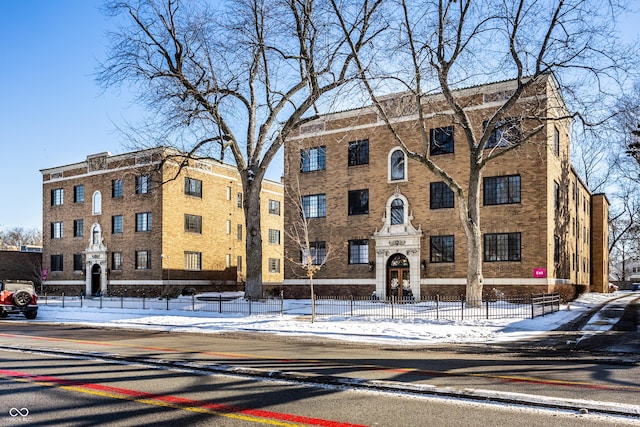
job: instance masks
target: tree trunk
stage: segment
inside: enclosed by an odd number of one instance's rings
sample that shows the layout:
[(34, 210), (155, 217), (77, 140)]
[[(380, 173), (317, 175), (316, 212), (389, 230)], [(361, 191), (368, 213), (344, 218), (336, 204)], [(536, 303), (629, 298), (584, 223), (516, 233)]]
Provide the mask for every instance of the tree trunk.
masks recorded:
[(245, 215), (246, 233), (246, 274), (245, 297), (251, 299), (257, 299), (263, 297), (262, 282), (262, 252), (261, 219), (260, 211), (261, 205), (260, 196), (262, 179), (258, 179), (250, 180), (245, 178), (243, 173), (243, 194), (244, 199), (243, 206)]
[(469, 306), (481, 306), (482, 302), (483, 282), (482, 264), (483, 256), (482, 236), (480, 226), (480, 189), (481, 171), (472, 164), (470, 167), (470, 171), (468, 193), (468, 218), (462, 218), (467, 242), (468, 261), (467, 268), (466, 301)]

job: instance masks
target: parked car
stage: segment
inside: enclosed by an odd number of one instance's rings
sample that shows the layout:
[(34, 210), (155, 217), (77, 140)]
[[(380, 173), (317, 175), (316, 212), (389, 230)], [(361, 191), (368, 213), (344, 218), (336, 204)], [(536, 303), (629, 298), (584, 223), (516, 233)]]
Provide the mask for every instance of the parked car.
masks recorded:
[(21, 313), (28, 319), (36, 319), (38, 307), (37, 302), (37, 296), (33, 282), (29, 281), (20, 281), (6, 280), (0, 282), (0, 318), (5, 318), (9, 314), (17, 314)]
[(640, 289), (640, 283), (633, 283), (632, 286), (632, 291), (639, 291)]

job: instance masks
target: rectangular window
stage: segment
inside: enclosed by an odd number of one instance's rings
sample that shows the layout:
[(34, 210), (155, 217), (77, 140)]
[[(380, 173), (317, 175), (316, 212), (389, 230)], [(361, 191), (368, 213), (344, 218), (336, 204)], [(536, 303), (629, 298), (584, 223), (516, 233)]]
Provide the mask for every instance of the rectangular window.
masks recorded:
[(230, 201), (231, 199), (231, 189), (232, 191), (231, 187), (228, 187), (227, 185), (226, 190), (226, 200)]
[(122, 252), (112, 252), (111, 261), (111, 266), (112, 270), (122, 270), (123, 266), (123, 257)]
[(454, 236), (451, 235), (447, 236), (430, 236), (430, 263), (447, 263), (454, 262)]
[(558, 211), (560, 208), (560, 185), (556, 182), (554, 180), (554, 206), (556, 211)]
[[(520, 144), (521, 136), (521, 120), (518, 118), (507, 118), (499, 121), (495, 126), (484, 148), (505, 147), (510, 147)], [(484, 124), (486, 128), (486, 121)]]
[(123, 180), (121, 179), (114, 179), (116, 180), (112, 180), (112, 198), (122, 198), (123, 196)]
[(55, 189), (51, 190), (51, 205), (54, 206), (58, 206), (63, 204), (63, 194), (64, 192), (62, 188), (57, 188), (59, 189)]
[(301, 152), (301, 172), (308, 172), (326, 169), (326, 146), (322, 146), (299, 151)]
[(83, 237), (83, 219), (78, 219), (80, 220), (74, 220), (74, 237)]
[(184, 189), (185, 195), (188, 195), (202, 198), (202, 182), (201, 180), (185, 177), (185, 187)]
[(60, 255), (51, 255), (51, 271), (63, 271), (63, 255), (59, 254)]
[(237, 193), (237, 206), (238, 208), (242, 208), (243, 206), (243, 197), (242, 193)]
[(51, 238), (54, 239), (59, 239), (63, 238), (64, 233), (63, 226), (63, 222), (54, 222), (52, 223), (51, 224)]
[(368, 189), (363, 190), (353, 190), (348, 192), (348, 214), (351, 215), (369, 214), (369, 196)]
[(357, 240), (349, 240), (349, 255), (348, 264), (368, 264), (369, 260), (369, 247), (368, 240), (364, 239)]
[(554, 152), (558, 157), (560, 154), (560, 134), (558, 128), (554, 126), (554, 141), (553, 139), (554, 147)]
[(147, 250), (141, 251), (135, 251), (135, 269), (139, 270), (142, 269), (151, 269), (151, 252)]
[(201, 261), (202, 259), (202, 253), (200, 252), (184, 251), (184, 266), (185, 270), (197, 271), (201, 271), (202, 267)]
[(151, 193), (152, 185), (151, 176), (149, 175), (142, 175), (136, 177), (136, 194), (147, 194)]
[(439, 128), (431, 129), (430, 138), (430, 155), (436, 155), (445, 154), (454, 152), (454, 130), (453, 126), (448, 126)]
[(274, 200), (269, 200), (268, 202), (268, 206), (269, 214), (278, 215), (279, 217), (280, 213), (280, 201)]
[(488, 177), (484, 178), (484, 183), (483, 187), (484, 193), (484, 205), (490, 205), (509, 204), (520, 203), (521, 199), (521, 192), (520, 175), (513, 175), (507, 176)]
[(242, 231), (243, 229), (242, 224), (237, 224), (237, 240), (241, 241), (242, 239), (243, 232)]
[(349, 142), (348, 149), (348, 166), (364, 165), (369, 163), (369, 142), (367, 138), (366, 140), (362, 140)]
[(114, 215), (116, 216), (112, 216), (112, 234), (122, 234), (123, 232), (123, 216), (121, 215)]
[(226, 234), (231, 234), (231, 222), (232, 221), (228, 220), (226, 222)]
[(202, 217), (196, 215), (184, 214), (184, 231), (187, 232), (202, 234)]
[(274, 229), (269, 229), (268, 234), (269, 243), (272, 244), (280, 244), (280, 230)]
[(81, 254), (74, 254), (73, 257), (73, 271), (82, 271), (83, 269), (83, 263), (82, 259), (83, 255)]
[(152, 227), (152, 213), (148, 212), (142, 213), (136, 213), (136, 221), (135, 232), (144, 232), (151, 231)]
[(497, 233), (495, 234), (484, 234), (484, 262), (510, 261), (521, 261), (521, 233)]
[(78, 186), (74, 186), (74, 203), (80, 203), (84, 202), (84, 185), (76, 185)]
[(318, 194), (314, 195), (302, 196), (302, 204), (304, 216), (306, 218), (311, 218), (326, 217), (326, 194)]
[(302, 265), (307, 265), (309, 256), (311, 259), (312, 265), (322, 265), (326, 258), (326, 243), (323, 241), (316, 242), (310, 242), (309, 247), (309, 251), (306, 250), (302, 251), (301, 256)]
[(270, 258), (268, 259), (269, 271), (271, 273), (279, 273), (280, 271), (280, 259), (274, 258)]
[(443, 182), (431, 182), (430, 185), (430, 209), (454, 208), (454, 192)]
[(242, 256), (237, 256), (237, 270), (238, 272), (242, 272)]
[(554, 236), (554, 262), (555, 264), (559, 264), (560, 260), (560, 240), (559, 236)]
[(226, 268), (230, 268), (231, 266), (231, 254), (226, 254)]

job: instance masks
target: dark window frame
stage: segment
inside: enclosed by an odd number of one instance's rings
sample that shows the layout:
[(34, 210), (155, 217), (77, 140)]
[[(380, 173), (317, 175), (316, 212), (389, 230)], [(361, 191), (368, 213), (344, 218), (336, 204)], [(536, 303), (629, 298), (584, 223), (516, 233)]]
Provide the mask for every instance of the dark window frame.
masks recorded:
[(62, 272), (64, 268), (64, 256), (61, 254), (52, 254), (50, 257), (50, 263), (51, 271), (54, 272)]
[(454, 139), (454, 126), (446, 126), (430, 129), (430, 155), (438, 155), (454, 153), (455, 142)]
[(123, 179), (119, 178), (120, 179), (116, 179), (112, 180), (112, 198), (123, 198), (124, 192), (124, 183)]
[(184, 231), (190, 233), (202, 234), (202, 216), (189, 214), (184, 214)]
[(83, 203), (85, 199), (84, 185), (82, 184), (74, 186), (74, 203)]
[(326, 170), (326, 146), (321, 146), (317, 147), (313, 147), (306, 149), (301, 149), (300, 152), (301, 161), (300, 170), (303, 173), (305, 173), (322, 170)]
[(430, 209), (439, 209), (454, 208), (455, 204), (455, 195), (453, 191), (447, 184), (442, 181), (437, 182), (430, 182)]
[(348, 166), (356, 166), (369, 164), (369, 139), (361, 139), (363, 140), (350, 141), (348, 144)]
[(151, 194), (153, 186), (152, 185), (152, 178), (150, 174), (146, 174), (144, 175), (140, 175), (135, 177), (135, 186), (136, 184), (135, 190), (136, 194), (140, 195), (147, 194)]
[(188, 177), (185, 177), (185, 182), (184, 191), (185, 195), (195, 197), (202, 198), (202, 180), (197, 179)]
[(348, 265), (354, 265), (369, 264), (369, 243), (368, 239), (354, 239), (348, 241)]
[(152, 231), (152, 212), (141, 212), (135, 214), (135, 232), (148, 232)]
[[(111, 230), (112, 234), (123, 234), (124, 230), (124, 219), (123, 215), (113, 215), (112, 218), (112, 225)], [(117, 222), (116, 219), (120, 219)], [(116, 226), (119, 225), (119, 227)]]
[(135, 250), (135, 270), (151, 270), (151, 250)]
[[(521, 118), (515, 117), (509, 117), (498, 121), (490, 135), (485, 145), (485, 149), (513, 147), (521, 144), (522, 134), (522, 122)], [(486, 128), (487, 121), (483, 124)]]
[(79, 220), (74, 220), (74, 231), (73, 233), (74, 237), (83, 237), (84, 235), (84, 220), (82, 219), (77, 219)]
[[(322, 265), (326, 260), (327, 253), (326, 242), (324, 241), (315, 241), (313, 242), (309, 242), (309, 251), (311, 255), (312, 261), (312, 265)], [(305, 255), (303, 251), (301, 251), (301, 261), (302, 265), (306, 265), (306, 259)]]
[(369, 213), (369, 189), (362, 189), (358, 190), (348, 190), (348, 216), (357, 215), (364, 215)]
[(513, 175), (509, 175), (486, 177), (483, 180), (483, 203), (485, 206), (489, 206), (509, 204), (517, 204), (521, 203), (521, 177), (518, 173)]
[(112, 270), (121, 271), (123, 268), (123, 256), (122, 252), (116, 251), (117, 252), (112, 252), (111, 261), (111, 268)]
[(82, 271), (84, 270), (83, 265), (83, 258), (82, 260), (83, 254), (81, 253), (75, 253), (77, 254), (73, 254), (73, 271)]
[(454, 235), (440, 235), (438, 236), (430, 236), (430, 263), (451, 263), (455, 262), (455, 239)]
[(511, 233), (488, 233), (484, 235), (483, 256), (484, 262), (518, 262), (522, 260), (521, 233), (519, 232), (513, 232)]
[[(312, 195), (307, 195), (303, 196), (301, 201), (304, 214), (304, 217), (308, 219), (311, 218), (322, 218), (326, 217), (326, 194), (314, 194)], [(315, 213), (315, 215), (311, 215), (311, 213)]]
[(63, 205), (64, 201), (64, 192), (63, 188), (57, 188), (51, 190), (51, 206), (59, 206)]

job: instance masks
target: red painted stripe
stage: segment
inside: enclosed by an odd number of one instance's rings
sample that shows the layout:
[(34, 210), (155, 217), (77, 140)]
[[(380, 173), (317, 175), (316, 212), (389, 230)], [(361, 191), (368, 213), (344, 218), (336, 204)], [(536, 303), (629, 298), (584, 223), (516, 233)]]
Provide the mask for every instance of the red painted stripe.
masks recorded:
[(171, 395), (163, 395), (93, 383), (88, 383), (80, 381), (69, 380), (45, 375), (35, 375), (23, 372), (4, 370), (0, 370), (0, 375), (8, 377), (19, 378), (35, 382), (43, 382), (50, 383), (60, 386), (76, 387), (99, 391), (103, 392), (114, 393), (137, 399), (149, 399), (181, 406), (201, 408), (223, 413), (233, 413), (275, 420), (292, 422), (324, 427), (366, 427), (358, 424), (345, 423), (317, 418), (301, 416), (257, 409), (250, 409), (224, 404), (203, 402)]

